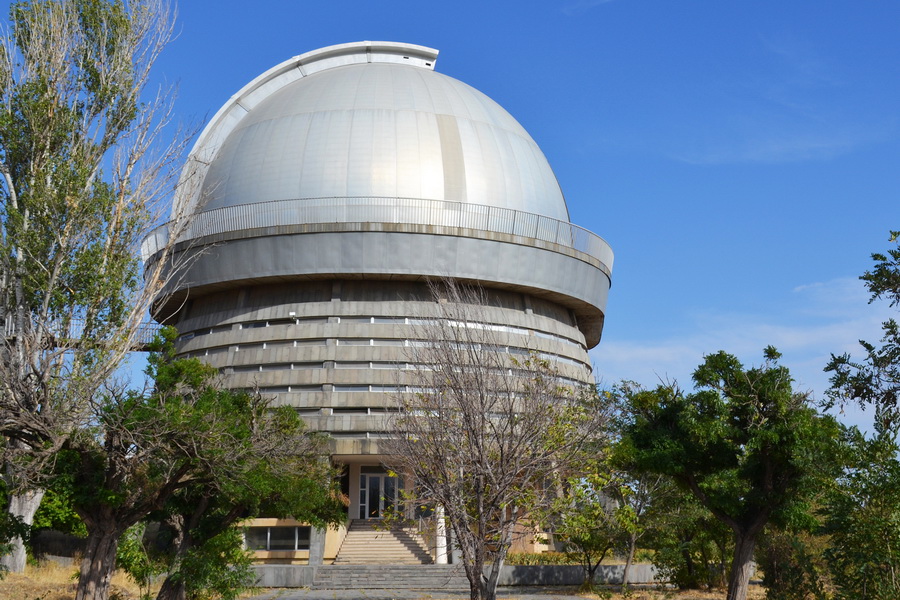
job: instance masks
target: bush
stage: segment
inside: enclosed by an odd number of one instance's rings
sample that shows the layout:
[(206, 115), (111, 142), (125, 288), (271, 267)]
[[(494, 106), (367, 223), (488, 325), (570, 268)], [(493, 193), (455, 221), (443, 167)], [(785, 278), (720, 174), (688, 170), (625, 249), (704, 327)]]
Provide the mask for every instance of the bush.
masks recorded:
[(733, 548), (732, 533), (690, 496), (684, 493), (669, 497), (665, 505), (655, 508), (666, 513), (659, 517), (656, 526), (649, 531), (645, 543), (654, 551), (651, 559), (662, 579), (681, 589), (720, 588), (726, 584), (727, 569)]
[(572, 557), (566, 553), (558, 552), (530, 553), (515, 553), (511, 552), (507, 555), (506, 564), (520, 566), (559, 565), (581, 565), (576, 557)]
[(240, 529), (232, 527), (212, 538), (201, 546), (192, 548), (183, 559), (176, 574), (176, 579), (186, 584), (186, 595), (189, 600), (207, 600), (215, 598), (222, 600), (235, 600), (242, 593), (252, 588), (256, 576), (251, 567), (252, 559), (250, 553), (244, 549), (243, 536)]
[(757, 563), (763, 572), (763, 584), (766, 589), (766, 600), (827, 600), (831, 597), (828, 591), (827, 572), (823, 552), (826, 541), (822, 538), (808, 534), (779, 531), (766, 532), (757, 550)]
[(652, 562), (661, 575), (662, 579), (681, 589), (715, 589), (726, 587), (727, 563), (731, 551), (729, 538), (723, 538), (717, 543), (711, 540), (683, 540), (657, 549)]
[(118, 568), (122, 569), (139, 588), (140, 598), (144, 600), (150, 600), (150, 589), (155, 579), (165, 571), (165, 561), (145, 542), (146, 523), (140, 522), (127, 530), (120, 539), (117, 549), (116, 564)]

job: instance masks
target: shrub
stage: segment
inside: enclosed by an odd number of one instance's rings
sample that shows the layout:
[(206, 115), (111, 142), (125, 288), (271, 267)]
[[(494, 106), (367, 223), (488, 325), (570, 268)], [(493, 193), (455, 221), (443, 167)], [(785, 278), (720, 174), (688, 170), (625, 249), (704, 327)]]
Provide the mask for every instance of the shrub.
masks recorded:
[(506, 564), (520, 566), (553, 565), (579, 565), (578, 558), (569, 556), (567, 553), (557, 552), (529, 553), (515, 553), (511, 552), (507, 555)]
[(766, 589), (766, 600), (827, 600), (831, 597), (828, 592), (827, 571), (823, 553), (826, 539), (809, 534), (780, 531), (769, 531), (763, 538), (757, 552), (757, 563), (763, 573), (763, 584)]

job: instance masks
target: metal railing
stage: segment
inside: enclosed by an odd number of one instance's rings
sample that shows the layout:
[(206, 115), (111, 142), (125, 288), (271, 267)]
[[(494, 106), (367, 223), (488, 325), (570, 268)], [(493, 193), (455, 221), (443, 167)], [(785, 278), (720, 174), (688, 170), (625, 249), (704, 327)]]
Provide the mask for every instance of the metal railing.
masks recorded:
[[(468, 229), (525, 237), (561, 245), (587, 254), (597, 259), (611, 271), (613, 260), (613, 253), (608, 243), (596, 234), (568, 222), (541, 215), (500, 207), (459, 202), (405, 198), (365, 197), (330, 197), (320, 198), (281, 200), (239, 205), (199, 212), (195, 216), (178, 241), (237, 231), (290, 225), (311, 224), (387, 223), (392, 224), (408, 224)], [(166, 224), (151, 232), (142, 244), (142, 256), (146, 261), (164, 247), (170, 237), (170, 225)]]
[[(73, 318), (65, 320), (55, 320), (45, 324), (35, 323), (25, 325), (31, 328), (28, 334), (42, 337), (46, 342), (52, 344), (56, 347), (68, 347), (77, 346), (84, 335), (85, 323), (84, 318)], [(161, 326), (156, 323), (147, 321), (138, 325), (131, 345), (133, 350), (145, 350), (160, 330)], [(5, 338), (9, 340), (17, 336), (17, 331), (13, 317), (0, 321), (0, 330)], [(102, 346), (104, 342), (102, 337), (90, 341)]]

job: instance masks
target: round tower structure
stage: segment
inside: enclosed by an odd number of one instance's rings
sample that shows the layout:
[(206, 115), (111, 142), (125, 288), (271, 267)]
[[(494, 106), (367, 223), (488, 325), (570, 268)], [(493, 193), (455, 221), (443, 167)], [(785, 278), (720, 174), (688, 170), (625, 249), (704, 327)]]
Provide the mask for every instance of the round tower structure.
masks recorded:
[[(221, 370), (229, 387), (253, 388), (297, 409), (312, 429), (330, 433), (334, 460), (349, 465), (351, 518), (376, 516), (384, 502), (367, 495), (366, 473), (378, 476), (379, 442), (386, 434), (386, 394), (401, 393), (411, 345), (419, 343), (421, 317), (433, 301), (426, 281), (447, 277), (481, 286), (490, 300), (483, 313), (508, 353), (534, 352), (556, 364), (562, 377), (585, 383), (593, 381), (587, 350), (600, 341), (613, 261), (612, 250), (602, 238), (571, 223), (560, 186), (541, 150), (520, 124), (492, 99), (462, 82), (434, 71), (438, 51), (417, 45), (383, 42), (361, 42), (328, 47), (292, 58), (253, 79), (218, 111), (196, 142), (174, 210), (195, 212), (191, 226), (180, 236), (175, 257), (188, 266), (156, 302), (154, 317), (179, 329), (178, 352), (201, 358)], [(145, 241), (144, 256), (151, 261), (168, 232), (163, 227)]]

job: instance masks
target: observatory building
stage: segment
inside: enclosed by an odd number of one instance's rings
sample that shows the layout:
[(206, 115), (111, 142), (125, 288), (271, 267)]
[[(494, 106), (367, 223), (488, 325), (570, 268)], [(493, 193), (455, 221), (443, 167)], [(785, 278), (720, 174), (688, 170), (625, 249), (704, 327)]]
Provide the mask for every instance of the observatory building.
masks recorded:
[[(426, 281), (448, 277), (482, 286), (489, 299), (484, 318), (503, 341), (499, 352), (536, 353), (554, 363), (564, 378), (593, 382), (587, 350), (600, 342), (613, 259), (609, 245), (598, 236), (571, 223), (559, 182), (537, 144), (511, 115), (480, 91), (433, 70), (438, 51), (417, 45), (383, 42), (359, 42), (328, 47), (292, 58), (253, 79), (218, 111), (197, 141), (175, 209), (198, 213), (176, 249), (190, 267), (159, 299), (153, 315), (179, 329), (178, 352), (203, 359), (223, 372), (227, 386), (257, 389), (298, 411), (312, 429), (330, 433), (333, 462), (345, 466), (344, 488), (350, 499), (349, 519), (376, 519), (395, 500), (399, 483), (383, 471), (380, 443), (386, 434), (386, 395), (404, 392), (399, 371), (409, 368), (407, 347), (421, 342), (417, 323), (433, 301)], [(279, 524), (252, 543), (275, 558), (293, 546), (294, 553), (281, 558), (329, 562), (341, 539), (323, 541), (314, 531), (311, 547), (301, 526), (290, 537)], [(151, 258), (164, 229), (145, 242), (145, 255)]]

